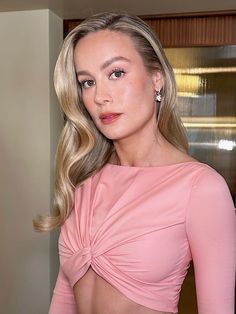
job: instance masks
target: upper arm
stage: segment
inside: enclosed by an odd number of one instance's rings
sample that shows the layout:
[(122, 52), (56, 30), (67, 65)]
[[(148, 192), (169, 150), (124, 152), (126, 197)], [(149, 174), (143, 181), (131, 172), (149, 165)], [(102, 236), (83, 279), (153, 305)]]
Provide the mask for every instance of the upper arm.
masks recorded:
[(236, 244), (235, 211), (230, 193), (226, 184), (222, 177), (212, 170), (210, 170), (200, 176), (193, 187), (187, 212), (186, 221), (186, 229), (194, 265), (196, 288), (199, 314), (234, 314), (234, 294), (235, 276)]

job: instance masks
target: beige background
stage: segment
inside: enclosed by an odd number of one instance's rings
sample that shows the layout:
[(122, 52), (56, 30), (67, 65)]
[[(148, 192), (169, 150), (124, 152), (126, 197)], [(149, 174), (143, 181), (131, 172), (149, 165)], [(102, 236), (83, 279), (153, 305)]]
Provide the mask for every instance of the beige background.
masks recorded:
[(39, 10), (35, 11), (0, 13), (0, 154), (0, 246), (1, 250), (0, 259), (0, 313), (15, 314), (46, 314), (50, 296), (50, 274), (53, 275), (57, 268), (56, 262), (50, 260), (50, 252), (54, 252), (52, 258), (56, 258), (55, 249), (49, 249), (54, 235), (44, 234), (39, 234), (33, 231), (31, 220), (38, 213), (45, 213), (50, 210), (53, 161), (58, 131), (61, 125), (61, 119), (52, 85), (52, 74), (56, 57), (62, 40), (62, 20), (57, 16), (48, 10)]

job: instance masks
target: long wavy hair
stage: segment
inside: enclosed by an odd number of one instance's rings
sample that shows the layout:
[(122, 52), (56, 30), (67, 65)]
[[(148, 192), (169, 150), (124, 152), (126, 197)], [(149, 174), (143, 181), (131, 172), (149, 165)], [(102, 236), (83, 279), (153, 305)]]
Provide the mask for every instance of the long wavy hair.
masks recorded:
[(187, 140), (184, 128), (176, 111), (176, 85), (173, 71), (165, 55), (161, 45), (156, 35), (144, 21), (137, 17), (129, 14), (105, 13), (99, 13), (87, 19), (71, 31), (65, 39), (55, 67), (54, 80), (55, 88), (60, 104), (65, 116), (65, 124), (60, 137), (56, 157), (56, 167), (54, 201), (54, 207), (51, 215), (45, 216), (39, 216), (34, 222), (35, 229), (43, 231), (51, 230), (63, 224), (73, 208), (74, 202), (74, 192), (76, 187), (80, 186), (83, 182), (97, 171), (102, 168), (109, 159), (114, 149), (112, 141), (108, 139), (100, 133), (94, 124), (83, 103), (81, 95), (81, 89), (78, 83), (74, 63), (74, 49), (79, 40), (91, 32), (96, 32), (100, 30), (108, 30), (122, 33), (128, 35), (132, 40), (148, 71), (157, 70), (161, 72), (164, 78), (164, 85), (162, 89), (162, 98), (158, 113), (158, 126), (159, 130), (166, 140), (182, 151), (187, 151)]

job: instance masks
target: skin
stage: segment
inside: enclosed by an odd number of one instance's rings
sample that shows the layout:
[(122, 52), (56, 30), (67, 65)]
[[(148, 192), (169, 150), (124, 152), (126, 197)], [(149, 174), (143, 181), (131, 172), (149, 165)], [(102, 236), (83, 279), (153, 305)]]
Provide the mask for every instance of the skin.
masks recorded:
[[(137, 51), (131, 38), (122, 33), (104, 30), (88, 34), (77, 43), (74, 53), (74, 61), (78, 79), (82, 89), (82, 99), (96, 126), (105, 136), (113, 141), (115, 148), (115, 153), (109, 162), (129, 166), (160, 166), (184, 162), (192, 161), (192, 158), (175, 148), (163, 138), (156, 125), (157, 107), (154, 93), (163, 87), (164, 81), (162, 74), (158, 71), (148, 72), (145, 67), (142, 58)], [(91, 269), (74, 285), (74, 293), (79, 313), (88, 314), (162, 314), (171, 314), (164, 312), (156, 311), (137, 304), (123, 295), (98, 275)]]

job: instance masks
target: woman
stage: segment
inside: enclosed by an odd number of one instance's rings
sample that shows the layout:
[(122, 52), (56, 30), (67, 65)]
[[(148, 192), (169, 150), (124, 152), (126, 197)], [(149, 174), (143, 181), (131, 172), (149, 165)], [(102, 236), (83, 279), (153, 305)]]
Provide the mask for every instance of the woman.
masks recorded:
[(66, 38), (55, 69), (55, 88), (66, 118), (58, 149), (55, 196), (55, 215), (38, 220), (36, 227), (41, 230), (49, 230), (61, 225), (59, 243), (60, 269), (50, 309), (50, 314), (69, 314), (73, 313), (90, 314), (162, 314), (176, 313), (180, 290), (190, 262), (193, 258), (195, 270), (199, 314), (233, 314), (233, 303), (235, 260), (235, 223), (234, 208), (230, 194), (223, 178), (207, 165), (197, 162), (186, 153), (187, 145), (185, 133), (175, 108), (176, 92), (173, 72), (155, 35), (147, 25), (137, 17), (124, 14), (103, 13), (89, 18), (72, 31)]

